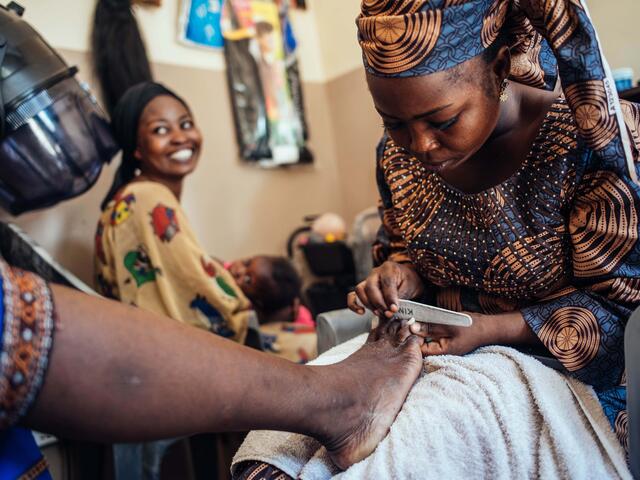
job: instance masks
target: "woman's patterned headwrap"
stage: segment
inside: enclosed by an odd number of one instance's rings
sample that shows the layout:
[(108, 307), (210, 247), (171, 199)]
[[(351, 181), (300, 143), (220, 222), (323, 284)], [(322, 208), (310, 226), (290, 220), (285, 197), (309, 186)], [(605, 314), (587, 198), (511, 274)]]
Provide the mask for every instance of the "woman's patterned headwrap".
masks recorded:
[(501, 34), (505, 34), (511, 47), (512, 67), (510, 79), (538, 88), (553, 89), (559, 75), (567, 101), (573, 112), (579, 131), (590, 147), (598, 153), (603, 163), (626, 161), (632, 180), (638, 181), (628, 135), (610, 70), (602, 52), (585, 4), (582, 0), (363, 0), (357, 23), (365, 68), (375, 76), (398, 77), (420, 76), (448, 69), (474, 57), (492, 45)]

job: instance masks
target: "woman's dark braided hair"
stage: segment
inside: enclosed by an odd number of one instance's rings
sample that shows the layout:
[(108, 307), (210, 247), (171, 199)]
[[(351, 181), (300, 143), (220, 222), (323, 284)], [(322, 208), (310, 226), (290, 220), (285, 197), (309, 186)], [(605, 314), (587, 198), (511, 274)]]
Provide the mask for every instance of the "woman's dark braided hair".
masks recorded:
[(131, 0), (97, 0), (91, 37), (93, 68), (99, 82), (107, 111), (111, 114), (118, 101), (130, 87), (139, 83), (153, 80), (145, 45), (132, 9)]
[[(91, 39), (93, 69), (99, 83), (106, 109), (113, 118), (114, 110), (118, 102), (129, 88), (142, 82), (149, 82), (153, 79), (145, 45), (132, 9), (131, 0), (97, 0)], [(113, 183), (101, 206), (103, 210), (114, 195), (134, 178), (139, 162), (131, 155), (123, 155), (121, 163), (115, 174)]]

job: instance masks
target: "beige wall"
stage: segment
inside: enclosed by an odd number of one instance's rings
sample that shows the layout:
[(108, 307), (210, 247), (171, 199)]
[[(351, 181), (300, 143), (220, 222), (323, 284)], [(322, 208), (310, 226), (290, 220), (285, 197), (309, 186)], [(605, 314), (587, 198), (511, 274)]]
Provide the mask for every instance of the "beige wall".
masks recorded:
[(350, 73), (361, 66), (361, 52), (357, 40), (357, 30), (355, 21), (360, 9), (360, 0), (321, 0), (311, 3), (311, 8), (313, 9), (320, 43), (320, 57), (325, 75), (325, 79), (329, 81)]
[(640, 0), (587, 0), (588, 7), (602, 43), (604, 52), (610, 64), (611, 68), (630, 67), (634, 69), (636, 80), (640, 79), (640, 31), (639, 27), (640, 17)]
[(377, 203), (377, 190), (375, 180), (375, 150), (383, 131), (380, 118), (375, 110), (366, 84), (364, 70), (358, 68), (327, 83), (327, 95), (330, 99), (332, 124), (337, 141), (336, 148), (341, 189), (345, 204), (343, 211), (349, 221), (358, 213)]

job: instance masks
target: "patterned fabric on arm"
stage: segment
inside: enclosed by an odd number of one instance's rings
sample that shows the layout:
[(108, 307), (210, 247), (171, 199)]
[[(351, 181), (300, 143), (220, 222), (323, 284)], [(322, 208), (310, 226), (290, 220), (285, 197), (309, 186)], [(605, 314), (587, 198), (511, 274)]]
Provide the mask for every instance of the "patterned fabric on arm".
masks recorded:
[(52, 295), (46, 282), (34, 274), (13, 268), (0, 259), (0, 381), (0, 478), (50, 479), (46, 462), (39, 451), (30, 430), (14, 427), (29, 411), (36, 399), (44, 380), (52, 347), (55, 322)]
[(233, 480), (291, 480), (291, 477), (272, 465), (262, 462), (244, 462), (236, 467), (236, 472), (233, 476)]
[(623, 336), (627, 319), (640, 299), (640, 245), (638, 241), (638, 214), (640, 189), (624, 173), (598, 169), (586, 171), (580, 183), (569, 219), (572, 262), (572, 288), (556, 294), (536, 304), (521, 309), (526, 320), (547, 347), (577, 378), (598, 388), (612, 387), (621, 381), (624, 369)]
[[(396, 221), (390, 188), (386, 181), (380, 162), (384, 155), (386, 144), (388, 141), (386, 134), (378, 145), (376, 152), (377, 159), (376, 170), (376, 180), (380, 198), (378, 208), (381, 221), (381, 225), (376, 240), (373, 245), (372, 250), (373, 262), (374, 266), (378, 266), (388, 260), (400, 263), (407, 263), (411, 261), (406, 248), (406, 244), (402, 234), (402, 231)], [(402, 171), (396, 174), (401, 178), (406, 172)]]
[(2, 334), (2, 362), (0, 362), (0, 430), (13, 425), (24, 416), (33, 403), (42, 385), (48, 364), (48, 360), (52, 345), (54, 328), (54, 316), (52, 295), (46, 282), (34, 274), (10, 267), (0, 259), (0, 274), (2, 282), (3, 305)]

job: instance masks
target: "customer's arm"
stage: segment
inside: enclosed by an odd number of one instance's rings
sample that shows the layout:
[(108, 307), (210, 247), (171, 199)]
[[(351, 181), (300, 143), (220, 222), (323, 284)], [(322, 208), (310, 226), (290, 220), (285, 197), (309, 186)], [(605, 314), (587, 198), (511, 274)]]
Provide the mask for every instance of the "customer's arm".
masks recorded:
[[(135, 441), (191, 434), (196, 432), (265, 429), (285, 430), (314, 436), (325, 444), (337, 465), (344, 468), (368, 455), (384, 437), (421, 369), (420, 338), (410, 335), (407, 328), (390, 327), (376, 332), (376, 337), (349, 358), (336, 365), (317, 367), (300, 366), (241, 346), (220, 337), (118, 302), (93, 297), (59, 286), (48, 287), (38, 276), (9, 267), (0, 260), (1, 284), (5, 310), (0, 309), (3, 327), (0, 345), (3, 361), (0, 370), (0, 429), (19, 423), (40, 430), (70, 437), (103, 441)], [(373, 364), (378, 375), (368, 375)]]
[[(55, 338), (46, 379), (35, 408), (28, 417), (29, 424), (45, 431), (59, 432), (69, 436), (102, 440), (134, 440), (168, 437), (200, 431), (226, 431), (256, 428), (277, 428), (294, 431), (308, 430), (309, 412), (296, 407), (296, 403), (311, 405), (313, 396), (320, 395), (317, 369), (301, 367), (241, 346), (204, 331), (157, 316), (142, 309), (88, 296), (54, 285), (52, 289), (57, 319)], [(278, 419), (280, 410), (289, 412)]]

